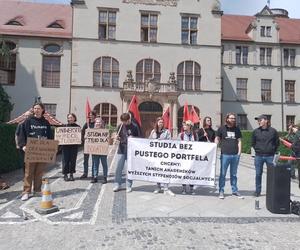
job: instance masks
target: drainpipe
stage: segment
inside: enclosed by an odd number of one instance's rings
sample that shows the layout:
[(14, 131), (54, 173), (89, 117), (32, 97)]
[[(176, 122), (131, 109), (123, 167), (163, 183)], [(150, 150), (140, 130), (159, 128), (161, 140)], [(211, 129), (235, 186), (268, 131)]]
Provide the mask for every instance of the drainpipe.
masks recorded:
[(73, 29), (74, 11), (74, 7), (71, 3), (72, 9), (72, 16), (71, 33), (71, 47), (70, 64), (70, 78), (69, 95), (69, 113), (71, 113), (71, 96), (72, 92), (71, 94), (72, 80), (72, 73), (73, 65), (72, 67), (73, 61)]
[(282, 120), (281, 118), (282, 126), (282, 131), (286, 130), (284, 128), (284, 87), (283, 70), (283, 52), (282, 45), (280, 45), (280, 67), (281, 71), (280, 69), (281, 75), (281, 114)]

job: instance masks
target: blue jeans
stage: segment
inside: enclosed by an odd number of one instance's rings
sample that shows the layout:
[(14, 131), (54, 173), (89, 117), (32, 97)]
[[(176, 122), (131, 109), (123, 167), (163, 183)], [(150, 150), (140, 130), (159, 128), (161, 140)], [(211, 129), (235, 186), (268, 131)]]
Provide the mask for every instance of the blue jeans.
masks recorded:
[[(117, 165), (115, 175), (115, 185), (119, 187), (121, 186), (122, 182), (122, 174), (125, 164), (126, 159), (126, 155), (124, 154), (118, 154), (116, 155)], [(127, 185), (128, 187), (132, 187), (132, 180), (127, 179)]]
[(84, 154), (84, 160), (83, 164), (84, 168), (84, 174), (88, 175), (88, 166), (89, 158), (89, 154)]
[(238, 154), (234, 155), (229, 155), (221, 154), (220, 162), (221, 162), (220, 172), (219, 183), (219, 191), (220, 193), (224, 193), (225, 182), (226, 180), (226, 175), (229, 164), (230, 166), (230, 182), (232, 190), (232, 193), (234, 193), (238, 192), (237, 183), (237, 170), (239, 162), (240, 157)]
[(98, 177), (98, 173), (100, 160), (101, 160), (102, 167), (103, 169), (103, 177), (107, 177), (108, 168), (107, 161), (107, 156), (105, 155), (92, 155), (92, 175), (94, 178)]
[(256, 177), (255, 179), (256, 191), (254, 191), (258, 194), (262, 193), (261, 192), (261, 184), (262, 182), (263, 166), (265, 162), (267, 166), (273, 166), (273, 160), (274, 156), (260, 156), (256, 155), (254, 161), (255, 168), (256, 172)]

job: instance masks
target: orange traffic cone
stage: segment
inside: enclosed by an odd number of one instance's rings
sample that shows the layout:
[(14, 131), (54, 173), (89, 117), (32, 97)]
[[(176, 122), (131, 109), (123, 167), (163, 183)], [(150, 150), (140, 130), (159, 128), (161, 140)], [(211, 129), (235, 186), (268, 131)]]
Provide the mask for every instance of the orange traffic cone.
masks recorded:
[(46, 179), (43, 181), (44, 187), (43, 185), (42, 196), (42, 200), (40, 204), (40, 208), (37, 208), (36, 211), (41, 214), (49, 214), (55, 212), (56, 212), (59, 210), (57, 206), (53, 205), (53, 200), (48, 179)]

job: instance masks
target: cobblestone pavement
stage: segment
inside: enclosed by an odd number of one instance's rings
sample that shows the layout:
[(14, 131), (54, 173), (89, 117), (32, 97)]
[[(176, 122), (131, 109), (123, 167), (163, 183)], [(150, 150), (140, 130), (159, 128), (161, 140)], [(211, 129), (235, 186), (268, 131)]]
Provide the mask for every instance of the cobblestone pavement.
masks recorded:
[[(60, 209), (59, 213), (43, 216), (39, 215), (34, 212), (40, 201), (40, 197), (34, 197), (24, 203), (17, 198), (22, 188), (22, 170), (5, 176), (13, 184), (11, 188), (0, 193), (0, 249), (141, 249), (299, 249), (300, 243), (300, 220), (297, 216), (289, 215), (279, 215), (253, 216), (249, 211), (249, 216), (191, 216), (188, 212), (184, 215), (174, 217), (133, 215), (132, 211), (134, 196), (141, 194), (135, 184), (137, 191), (126, 195), (125, 189), (116, 193), (112, 192), (113, 169), (110, 170), (110, 182), (104, 186), (100, 183), (90, 184), (89, 180), (81, 180), (65, 183), (62, 179), (60, 170), (59, 164), (50, 169), (46, 174), (50, 177), (51, 187), (56, 203)], [(251, 165), (251, 158), (244, 155), (241, 160), (240, 172), (246, 172), (247, 176)], [(200, 193), (198, 197), (191, 196), (186, 198), (193, 207), (194, 200), (196, 205), (201, 206), (204, 198)], [(228, 207), (234, 201), (226, 198), (223, 203), (215, 203), (215, 207), (207, 208), (213, 210)], [(82, 166), (82, 155), (79, 156), (76, 177), (81, 176)], [(178, 205), (179, 199), (166, 200), (171, 207)], [(255, 206), (250, 197), (246, 197), (244, 203), (248, 202)], [(146, 207), (144, 215), (150, 214)], [(149, 192), (143, 195), (150, 196), (154, 194)], [(299, 196), (294, 189), (295, 197)], [(211, 198), (218, 199), (208, 195), (207, 199)], [(161, 194), (160, 202), (164, 201)], [(149, 210), (154, 208), (149, 206)]]

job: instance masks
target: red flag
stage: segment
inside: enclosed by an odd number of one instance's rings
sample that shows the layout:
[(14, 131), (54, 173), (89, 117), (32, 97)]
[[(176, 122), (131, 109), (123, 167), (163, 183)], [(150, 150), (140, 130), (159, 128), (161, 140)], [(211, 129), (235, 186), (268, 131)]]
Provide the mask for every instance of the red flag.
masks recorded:
[(193, 105), (190, 113), (190, 118), (189, 118), (195, 125), (195, 123), (199, 123), (200, 121), (200, 119), (197, 113), (194, 108), (194, 107)]
[(137, 122), (139, 125), (140, 127), (141, 125), (141, 120), (138, 108), (138, 104), (136, 95), (135, 94), (132, 98), (132, 99), (129, 105), (128, 111), (131, 111), (134, 116), (134, 118)]
[(89, 114), (91, 111), (90, 103), (89, 102), (89, 101), (87, 97), (86, 102), (85, 110), (86, 120), (87, 124), (89, 121)]
[(285, 146), (288, 148), (291, 148), (292, 147), (292, 143), (291, 143), (288, 141), (281, 138), (279, 138), (280, 140), (283, 144)]
[(185, 102), (183, 114), (183, 121), (186, 121), (190, 119), (190, 113), (189, 112), (187, 103)]
[(172, 127), (172, 122), (170, 112), (170, 107), (168, 107), (166, 111), (163, 113), (162, 117), (164, 121), (164, 127), (170, 130), (174, 129)]

